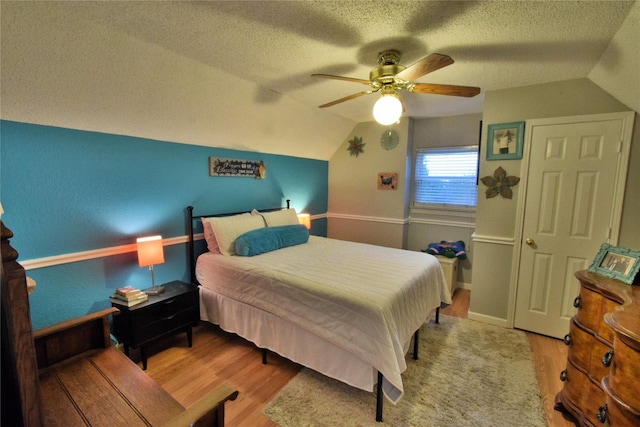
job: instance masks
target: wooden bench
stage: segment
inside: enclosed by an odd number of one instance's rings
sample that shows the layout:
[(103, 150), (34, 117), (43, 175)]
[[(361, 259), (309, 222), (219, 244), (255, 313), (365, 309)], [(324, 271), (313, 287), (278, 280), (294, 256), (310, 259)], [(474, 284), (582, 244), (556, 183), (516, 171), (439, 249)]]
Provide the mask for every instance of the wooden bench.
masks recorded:
[(17, 253), (9, 244), (8, 240), (13, 234), (0, 222), (2, 237), (2, 425), (37, 427), (42, 426), (152, 426), (180, 427), (185, 426), (224, 426), (224, 402), (236, 399), (238, 393), (226, 384), (217, 388), (186, 409), (120, 351), (112, 346), (109, 331), (109, 316), (119, 314), (118, 308), (110, 308), (38, 330), (32, 333), (25, 272), (17, 261)]

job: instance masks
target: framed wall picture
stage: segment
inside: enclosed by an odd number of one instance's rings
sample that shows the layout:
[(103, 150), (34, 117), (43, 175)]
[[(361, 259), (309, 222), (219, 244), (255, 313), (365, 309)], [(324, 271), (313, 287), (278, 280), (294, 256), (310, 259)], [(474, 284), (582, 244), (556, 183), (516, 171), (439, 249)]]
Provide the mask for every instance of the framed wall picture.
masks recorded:
[(524, 128), (525, 121), (520, 122), (515, 122), (499, 124), (488, 124), (487, 149), (487, 160), (500, 160), (521, 159), (523, 156)]
[(398, 173), (378, 173), (378, 184), (377, 188), (381, 190), (393, 190), (397, 189), (397, 179)]
[(640, 268), (640, 251), (637, 251), (604, 243), (601, 247), (591, 266), (589, 267), (589, 271), (603, 275), (612, 278), (616, 279), (628, 284), (632, 284)]

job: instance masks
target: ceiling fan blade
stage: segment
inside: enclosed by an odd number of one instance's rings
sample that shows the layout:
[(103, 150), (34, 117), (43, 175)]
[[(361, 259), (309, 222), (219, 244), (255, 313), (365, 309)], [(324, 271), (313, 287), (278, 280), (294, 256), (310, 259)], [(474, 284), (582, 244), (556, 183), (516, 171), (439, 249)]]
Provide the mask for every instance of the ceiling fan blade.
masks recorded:
[(396, 77), (405, 81), (413, 81), (427, 74), (452, 64), (454, 63), (453, 59), (446, 55), (434, 53), (427, 56), (397, 74)]
[(341, 103), (358, 97), (376, 92), (377, 91), (366, 91), (354, 94), (333, 101), (319, 106), (319, 108), (323, 108), (330, 107), (339, 103)]
[(420, 83), (416, 83), (409, 86), (408, 91), (418, 93), (434, 94), (465, 97), (473, 97), (480, 93), (481, 89), (477, 87), (440, 84)]
[(341, 80), (351, 82), (359, 83), (367, 85), (369, 85), (372, 83), (368, 80), (366, 80), (348, 77), (332, 75), (328, 74), (313, 74), (310, 76), (315, 77), (326, 78), (330, 79)]

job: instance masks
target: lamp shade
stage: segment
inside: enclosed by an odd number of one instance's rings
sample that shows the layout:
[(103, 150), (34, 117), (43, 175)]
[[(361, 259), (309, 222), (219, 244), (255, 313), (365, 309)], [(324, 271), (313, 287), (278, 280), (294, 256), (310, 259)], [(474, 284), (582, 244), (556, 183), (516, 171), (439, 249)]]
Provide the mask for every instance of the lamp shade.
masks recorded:
[(306, 229), (310, 229), (311, 225), (310, 224), (310, 214), (306, 213), (301, 213), (297, 215), (299, 223), (305, 225)]
[(159, 234), (155, 236), (145, 237), (137, 239), (137, 249), (139, 265), (141, 267), (164, 263), (164, 256), (162, 238)]
[(390, 125), (397, 122), (400, 118), (402, 113), (402, 104), (399, 98), (396, 94), (384, 94), (375, 104), (373, 110), (374, 119), (379, 123), (383, 125)]

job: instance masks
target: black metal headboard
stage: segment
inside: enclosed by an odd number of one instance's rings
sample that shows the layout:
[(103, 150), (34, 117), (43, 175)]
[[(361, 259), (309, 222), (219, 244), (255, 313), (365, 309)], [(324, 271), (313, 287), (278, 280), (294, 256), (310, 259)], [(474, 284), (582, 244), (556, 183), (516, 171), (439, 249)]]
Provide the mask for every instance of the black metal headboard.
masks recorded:
[[(199, 220), (205, 217), (223, 217), (236, 215), (250, 212), (252, 211), (246, 211), (226, 213), (207, 214), (197, 215), (193, 215), (193, 206), (187, 206), (187, 221), (188, 243), (188, 252), (189, 258), (188, 258), (191, 283), (198, 284), (195, 274), (195, 266), (196, 260), (195, 251), (194, 228), (194, 220)], [(261, 212), (271, 212), (290, 208), (290, 199), (286, 199), (286, 207), (278, 207), (263, 209), (257, 209)]]

